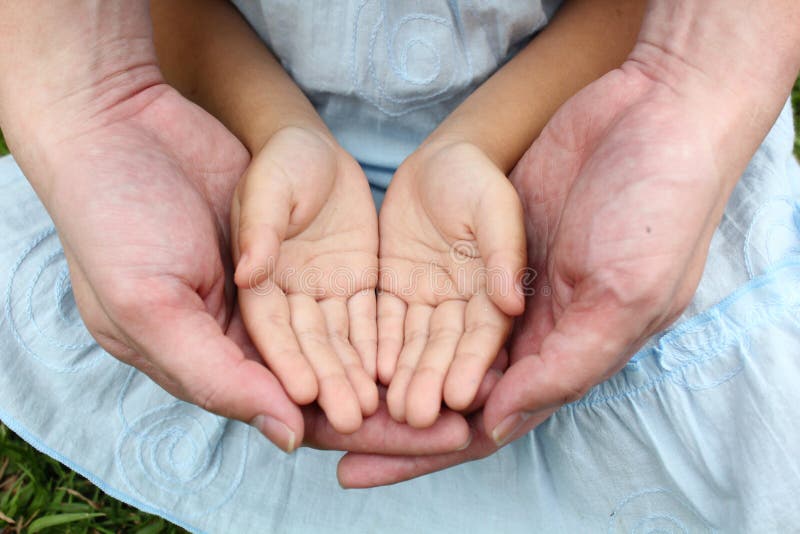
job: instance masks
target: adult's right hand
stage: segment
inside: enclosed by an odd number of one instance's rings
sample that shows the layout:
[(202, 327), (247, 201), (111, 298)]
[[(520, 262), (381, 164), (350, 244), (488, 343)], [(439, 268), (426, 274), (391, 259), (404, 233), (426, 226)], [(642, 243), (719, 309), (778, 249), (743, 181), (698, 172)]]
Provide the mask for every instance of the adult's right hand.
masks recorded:
[(89, 331), (109, 353), (143, 371), (172, 394), (221, 415), (252, 423), (281, 449), (290, 450), (303, 443), (323, 448), (344, 448), (364, 452), (427, 454), (457, 449), (470, 437), (465, 421), (455, 413), (430, 430), (416, 432), (391, 422), (384, 407), (351, 436), (337, 435), (319, 410), (309, 406), (304, 413), (290, 401), (277, 379), (265, 367), (246, 334), (233, 299), (232, 273), (228, 261), (229, 206), (235, 186), (249, 161), (248, 153), (235, 137), (215, 119), (164, 84), (156, 63), (146, 2), (110, 1), (99, 3), (63, 1), (37, 7), (0, 3), (0, 47), (10, 52), (0, 55), (0, 121), (12, 151), (55, 223), (69, 265), (76, 302)]
[[(246, 150), (219, 122), (167, 86), (156, 83), (123, 103), (104, 124), (82, 130), (79, 123), (71, 136), (43, 146), (43, 157), (48, 161), (49, 185), (38, 192), (56, 224), (68, 263), (76, 302), (87, 328), (104, 349), (121, 360), (140, 369), (172, 394), (218, 414), (256, 424), (271, 440), (284, 449), (293, 449), (302, 437), (303, 416), (263, 364), (244, 357), (241, 348), (226, 334), (232, 313), (233, 299), (227, 250), (228, 207), (232, 189), (250, 159)], [(27, 173), (25, 153), (28, 147), (21, 147), (21, 164)]]

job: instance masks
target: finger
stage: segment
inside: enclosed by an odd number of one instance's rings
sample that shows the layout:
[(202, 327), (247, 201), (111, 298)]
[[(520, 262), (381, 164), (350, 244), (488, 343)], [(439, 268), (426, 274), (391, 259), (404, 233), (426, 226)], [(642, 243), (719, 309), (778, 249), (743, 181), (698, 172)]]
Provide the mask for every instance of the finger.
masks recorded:
[(337, 431), (344, 433), (351, 433), (359, 427), (362, 421), (361, 410), (356, 393), (351, 386), (341, 362), (330, 345), (324, 317), (318, 303), (310, 296), (299, 294), (288, 297), (292, 326), (304, 355), (310, 364), (316, 376), (319, 389), (318, 402)]
[(468, 407), (458, 412), (464, 414), (471, 414), (483, 408), (483, 407), (491, 392), (502, 377), (507, 365), (508, 357), (507, 350), (503, 347), (490, 368), (484, 376), (475, 397)]
[(376, 304), (376, 296), (374, 288), (361, 291), (350, 297), (347, 304), (349, 319), (349, 339), (361, 359), (364, 369), (374, 383), (377, 377), (377, 328), (376, 319), (377, 315)]
[(568, 306), (552, 330), (542, 341), (540, 353), (521, 357), (508, 369), (489, 397), (484, 410), (486, 423), (498, 445), (507, 442), (517, 428), (529, 423), (532, 418), (540, 421), (543, 415), (548, 415), (564, 404), (573, 402), (583, 397), (590, 387), (604, 380), (623, 367), (629, 355), (646, 335), (644, 331), (642, 313), (610, 306), (580, 305), (580, 295), (576, 295), (578, 304)]
[(470, 443), (460, 451), (426, 456), (365, 454), (349, 452), (340, 460), (337, 471), (337, 475), (340, 485), (345, 488), (366, 488), (397, 483), (463, 463), (485, 457), (497, 450), (495, 444), (487, 437), (479, 421), (480, 413), (470, 420), (474, 426)]
[(406, 392), (412, 376), (427, 342), (429, 331), (430, 318), (433, 312), (433, 307), (422, 304), (412, 304), (408, 309), (404, 327), (404, 345), (398, 359), (397, 366), (387, 392), (387, 404), (391, 415), (397, 422), (405, 422)]
[(435, 422), (441, 409), (443, 384), (463, 332), (466, 302), (452, 299), (437, 306), (430, 319), (430, 334), (426, 345), (411, 379), (406, 395), (406, 419), (409, 425), (416, 428), (427, 428)]
[(235, 191), (231, 215), (232, 221), (235, 269), (234, 279), (238, 287), (247, 288), (258, 284), (272, 273), (277, 262), (280, 246), (285, 238), (294, 204), (291, 182), (284, 177), (272, 175), (278, 170), (273, 171), (267, 166), (251, 166)]
[(460, 340), (444, 384), (444, 398), (447, 405), (454, 410), (464, 410), (473, 402), (486, 372), (496, 359), (506, 340), (512, 325), (512, 319), (502, 312), (486, 294), (480, 292), (467, 303), (465, 313), (465, 331)]
[(365, 453), (424, 455), (440, 454), (464, 449), (472, 439), (471, 433), (466, 421), (461, 415), (451, 411), (445, 411), (432, 427), (425, 429), (415, 429), (395, 421), (391, 418), (385, 403), (381, 403), (373, 415), (365, 419), (363, 425), (356, 432), (346, 435), (336, 432), (324, 415), (312, 406), (303, 409), (304, 419), (306, 423), (306, 444), (319, 449), (342, 450)]
[(494, 303), (505, 313), (512, 316), (520, 315), (524, 309), (524, 292), (521, 286), (523, 270), (526, 266), (526, 245), (522, 204), (512, 184), (498, 171), (497, 186), (488, 188), (486, 194), (477, 205), (474, 215), (476, 240), (479, 252), (485, 263), (488, 274), (487, 281), (487, 291)]
[(377, 371), (380, 382), (387, 386), (392, 380), (396, 367), (398, 358), (403, 347), (404, 340), (403, 338), (407, 307), (406, 303), (401, 299), (387, 292), (379, 292), (377, 299), (377, 320), (378, 338)]
[(248, 422), (256, 427), (277, 446), (288, 452), (297, 447), (302, 441), (304, 429), (302, 415), (299, 409), (289, 398), (274, 375), (261, 364), (245, 358), (240, 348), (222, 332), (218, 323), (205, 310), (204, 302), (189, 288), (164, 305), (142, 308), (128, 324), (131, 335), (145, 341), (138, 346), (139, 352), (147, 357), (148, 364), (158, 369), (165, 379), (159, 383), (172, 393), (207, 410), (222, 416)]
[(251, 338), (266, 364), (275, 373), (288, 394), (298, 404), (303, 405), (314, 401), (318, 394), (318, 385), (314, 371), (301, 350), (291, 325), (291, 317), (287, 298), (280, 288), (270, 283), (263, 283), (256, 289), (243, 289), (238, 292), (239, 303), (244, 323)]
[(362, 413), (366, 416), (372, 414), (377, 409), (378, 401), (378, 393), (376, 384), (368, 375), (364, 369), (360, 358), (348, 340), (349, 326), (347, 303), (343, 299), (331, 298), (319, 302), (320, 309), (325, 319), (329, 340), (334, 351), (343, 365), (347, 377), (358, 398)]

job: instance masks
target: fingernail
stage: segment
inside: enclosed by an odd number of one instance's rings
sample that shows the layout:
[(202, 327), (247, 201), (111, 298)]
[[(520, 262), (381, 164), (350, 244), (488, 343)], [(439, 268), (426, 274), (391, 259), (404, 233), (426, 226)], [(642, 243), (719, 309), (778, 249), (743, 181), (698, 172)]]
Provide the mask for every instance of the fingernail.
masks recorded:
[(294, 432), (286, 425), (280, 421), (268, 415), (259, 415), (254, 418), (250, 424), (255, 427), (268, 439), (287, 453), (291, 453), (295, 449), (296, 443), (295, 444), (296, 437)]
[(468, 448), (471, 444), (473, 440), (474, 436), (474, 433), (471, 429), (467, 440), (463, 445), (456, 449), (455, 450), (454, 452), (457, 452), (462, 451)]
[(531, 415), (529, 412), (518, 412), (507, 417), (499, 424), (494, 429), (492, 432), (492, 438), (497, 446), (500, 447), (506, 444), (510, 438), (514, 435)]

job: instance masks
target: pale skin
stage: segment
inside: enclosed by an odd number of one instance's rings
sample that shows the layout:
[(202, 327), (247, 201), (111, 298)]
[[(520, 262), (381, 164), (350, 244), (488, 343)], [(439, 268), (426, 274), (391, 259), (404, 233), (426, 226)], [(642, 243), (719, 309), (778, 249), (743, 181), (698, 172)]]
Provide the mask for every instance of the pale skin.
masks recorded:
[(218, 121), (166, 84), (158, 67), (147, 2), (63, 0), (22, 6), (15, 2), (0, 2), (0, 46), (9, 53), (0, 55), (0, 124), (17, 161), (55, 223), (67, 257), (78, 309), (89, 331), (108, 353), (137, 368), (175, 396), (221, 415), (249, 423), (287, 453), (304, 444), (313, 447), (390, 454), (434, 454), (465, 447), (471, 436), (463, 418), (453, 413), (439, 419), (434, 427), (420, 431), (395, 423), (381, 407), (354, 434), (339, 434), (316, 405), (299, 409), (270, 370), (249, 338), (233, 297), (229, 246), (231, 197), (250, 159), (244, 146)]
[[(375, 382), (376, 343), (377, 220), (368, 184), (358, 164), (340, 148), (303, 94), (229, 3), (206, 0), (199, 2), (153, 2), (157, 49), (167, 80), (215, 114), (241, 139), (254, 158), (234, 192), (231, 216), (233, 255), (239, 303), (247, 330), (264, 359), (295, 403), (302, 405), (316, 400), (337, 432), (352, 433), (378, 408), (378, 391)], [(194, 47), (185, 36), (195, 31), (204, 36)], [(202, 58), (194, 64), (181, 54), (186, 49)], [(195, 25), (209, 24), (204, 33), (194, 29)]]
[[(196, 244), (221, 242), (227, 250), (228, 214), (232, 192), (247, 159), (243, 148), (209, 116), (166, 88), (155, 65), (144, 2), (107, 0), (101, 3), (66, 0), (38, 5), (0, 1), (0, 42), (9, 53), (0, 54), (0, 124), (19, 163), (53, 218), (63, 243), (71, 248), (70, 269), (85, 271), (86, 277), (72, 277), (75, 291), (94, 295), (77, 303), (89, 330), (110, 353), (135, 365), (177, 396), (229, 417), (250, 421), (266, 414), (278, 423), (256, 425), (274, 443), (290, 451), (299, 444), (354, 451), (340, 463), (339, 481), (348, 487), (391, 483), (482, 457), (526, 433), (565, 401), (574, 399), (624, 361), (636, 341), (663, 323), (679, 306), (660, 285), (648, 287), (638, 306), (649, 313), (620, 323), (622, 328), (605, 337), (601, 320), (587, 321), (571, 346), (546, 358), (537, 357), (557, 322), (540, 321), (537, 314), (554, 317), (549, 301), (529, 302), (512, 344), (515, 362), (489, 397), (484, 410), (471, 418), (474, 440), (462, 452), (450, 452), (467, 445), (469, 432), (459, 415), (447, 411), (432, 428), (421, 431), (391, 422), (383, 406), (351, 436), (335, 432), (322, 413), (309, 406), (300, 413), (267, 368), (244, 363), (261, 361), (223, 290), (226, 252), (212, 251), (200, 255), (162, 246), (163, 229), (179, 225)], [(700, 152), (700, 161), (714, 160), (721, 171), (697, 176), (712, 185), (719, 175), (735, 180), (779, 111), (800, 66), (800, 6), (793, 0), (748, 2), (737, 0), (653, 0), (645, 18), (645, 30), (628, 69), (586, 89), (594, 109), (615, 102), (604, 122), (589, 124), (571, 101), (548, 127), (550, 140), (531, 151), (515, 182), (527, 213), (547, 165), (547, 143), (611, 129), (615, 118), (636, 112), (640, 126), (633, 129), (631, 120), (614, 128), (615, 139), (603, 142), (604, 133), (590, 153), (569, 155), (567, 162), (628, 160), (656, 175), (672, 166), (661, 154), (674, 143), (658, 130), (666, 127), (647, 113), (650, 104), (691, 123), (671, 127)], [(145, 194), (142, 203), (119, 197), (125, 218), (103, 232), (86, 232), (110, 222), (104, 209), (86, 209), (85, 199), (95, 197), (98, 185), (107, 193), (131, 191), (147, 176), (169, 199), (184, 196), (192, 200), (169, 214)], [(569, 263), (577, 260), (529, 237), (548, 234), (534, 219), (528, 219), (530, 258), (561, 256), (559, 270), (575, 272)], [(142, 252), (159, 251), (165, 261), (148, 265), (135, 253), (116, 266), (104, 260), (107, 245), (136, 244)], [(620, 207), (641, 218), (656, 197), (625, 196)], [(649, 81), (630, 84), (639, 96), (631, 103), (615, 100), (619, 86), (640, 71)], [(706, 210), (712, 220), (720, 201), (701, 194), (687, 199), (693, 210)], [(684, 254), (662, 256), (661, 270), (693, 271)], [(215, 224), (181, 226), (181, 213), (197, 210)], [(147, 286), (149, 296), (163, 296), (164, 283), (184, 292), (168, 299), (139, 300), (139, 289)], [(535, 414), (499, 433), (500, 423), (521, 413)], [(189, 125), (160, 138), (165, 119)], [(642, 130), (653, 132), (646, 152), (635, 141)], [(553, 203), (554, 217), (579, 200)], [(192, 335), (184, 336), (178, 327), (191, 318)], [(204, 169), (223, 171), (206, 177), (196, 172), (198, 161)], [(212, 280), (213, 291), (201, 296), (202, 280)], [(705, 223), (687, 234), (701, 235), (708, 231)], [(138, 157), (132, 146), (147, 147), (146, 157)], [(587, 354), (594, 354), (592, 367), (581, 365)], [(603, 172), (588, 170), (582, 182)], [(671, 203), (664, 212), (686, 208)], [(589, 273), (599, 265), (583, 264)], [(711, 141), (697, 149), (695, 141)]]
[[(154, 2), (157, 41), (167, 79), (221, 119), (256, 156), (234, 195), (232, 224), (236, 277), (244, 321), (256, 345), (293, 400), (301, 404), (317, 399), (337, 431), (350, 432), (377, 407), (376, 375), (388, 388), (386, 402), (393, 419), (422, 429), (431, 426), (438, 418), (443, 400), (450, 409), (465, 410), (482, 402), (495, 375), (486, 375), (502, 350), (514, 319), (525, 307), (519, 279), (526, 264), (522, 205), (506, 175), (561, 101), (621, 60), (632, 42), (641, 13), (641, 2), (615, 2), (619, 10), (608, 9), (609, 4), (577, 0), (567, 5), (548, 29), (454, 112), (398, 170), (387, 193), (380, 219), (380, 277), (375, 276), (378, 234), (366, 180), (351, 158), (339, 147), (302, 94), (243, 21), (225, 3)], [(326, 281), (337, 267), (359, 282), (342, 295), (334, 295), (332, 284), (318, 288), (292, 283), (286, 273), (318, 270)], [(204, 23), (189, 21), (188, 8), (196, 19), (215, 22), (194, 46), (177, 40), (175, 29)], [(195, 66), (182, 50), (198, 51), (203, 59)], [(566, 61), (576, 47), (582, 51), (580, 60)], [(380, 283), (377, 307), (377, 332), (374, 284)], [(595, 29), (598, 16), (606, 27), (603, 34)]]
[(525, 304), (521, 284), (527, 263), (522, 204), (506, 176), (558, 106), (580, 87), (618, 65), (633, 44), (643, 9), (643, 2), (570, 1), (564, 5), (549, 26), (524, 49), (461, 104), (398, 169), (387, 192), (380, 216), (381, 292), (378, 299), (378, 375), (388, 385), (387, 404), (394, 418), (421, 429), (435, 422), (442, 400), (451, 409), (468, 412), (480, 404), (476, 399), (489, 370), (503, 351), (514, 317), (522, 313)]
[(800, 68), (800, 4), (792, 1), (650, 1), (636, 46), (623, 66), (588, 86), (560, 109), (511, 175), (525, 205), (529, 263), (546, 275), (537, 279), (537, 293), (528, 300), (524, 318), (518, 324), (511, 343), (510, 366), (490, 394), (483, 410), (470, 418), (476, 438), (464, 451), (423, 458), (352, 454), (339, 463), (339, 481), (348, 488), (392, 483), (486, 456), (528, 433), (564, 404), (579, 399), (590, 388), (620, 369), (649, 336), (667, 327), (685, 308), (695, 291), (704, 266), (710, 240), (738, 178), (780, 112)]

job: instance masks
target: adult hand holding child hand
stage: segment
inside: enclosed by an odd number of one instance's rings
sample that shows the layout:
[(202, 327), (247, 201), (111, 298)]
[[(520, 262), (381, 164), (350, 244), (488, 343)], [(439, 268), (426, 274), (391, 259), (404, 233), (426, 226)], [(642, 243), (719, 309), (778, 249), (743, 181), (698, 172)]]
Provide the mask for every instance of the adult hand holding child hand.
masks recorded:
[[(667, 2), (652, 2), (637, 46), (623, 66), (588, 86), (560, 109), (511, 175), (525, 208), (529, 263), (538, 273), (534, 290), (512, 338), (510, 366), (489, 396), (482, 412), (471, 417), (476, 437), (465, 451), (423, 458), (348, 454), (339, 464), (339, 478), (344, 486), (363, 487), (396, 482), (485, 456), (533, 429), (565, 404), (581, 399), (590, 388), (620, 370), (647, 338), (667, 327), (688, 305), (699, 283), (712, 237), (739, 176), (781, 110), (800, 65), (798, 49), (786, 46), (791, 25), (784, 15), (800, 13), (794, 6), (739, 6), (736, 10), (719, 2), (682, 2), (678, 7)], [(757, 51), (769, 47), (769, 60)], [(730, 29), (739, 28), (735, 44)]]
[(278, 446), (289, 451), (301, 444), (366, 452), (428, 454), (457, 449), (469, 439), (464, 419), (453, 413), (428, 430), (415, 430), (392, 422), (383, 407), (351, 436), (337, 433), (318, 408), (298, 408), (262, 361), (246, 333), (233, 300), (228, 242), (231, 201), (236, 184), (250, 161), (246, 149), (222, 124), (165, 84), (157, 64), (146, 2), (106, 2), (96, 5), (68, 3), (3, 10), (2, 31), (14, 53), (0, 54), (0, 120), (16, 159), (55, 222), (68, 261), (76, 302), (86, 325), (97, 341), (114, 356), (140, 369), (170, 393), (221, 415), (253, 423)]

